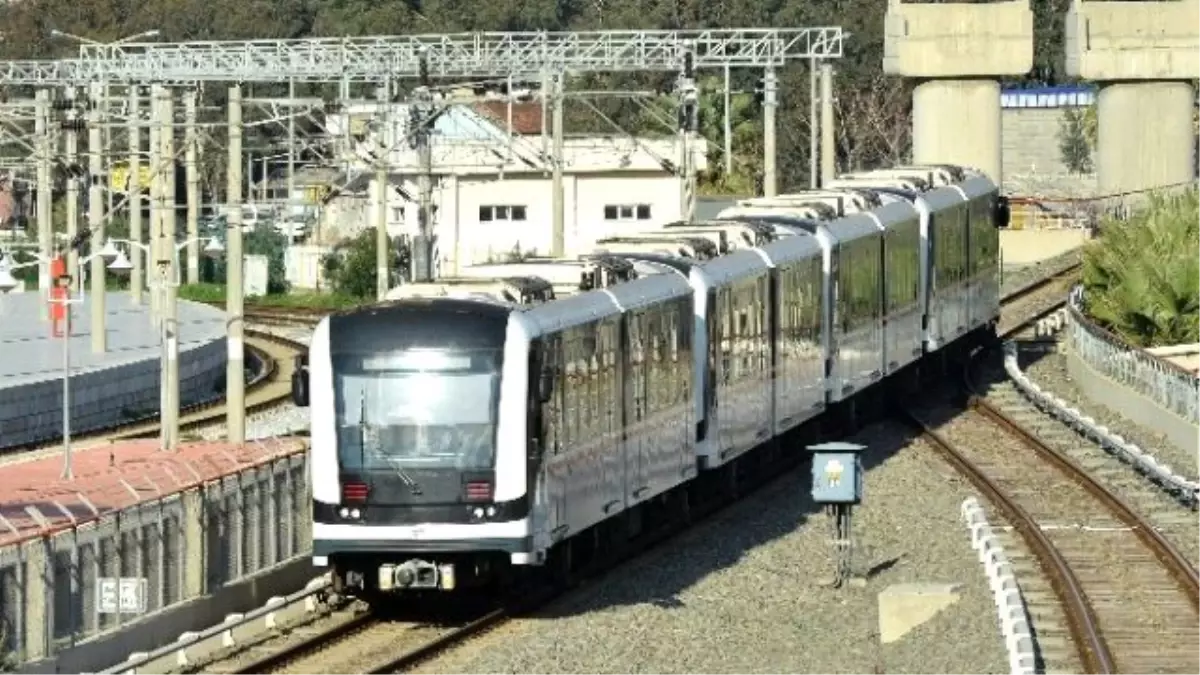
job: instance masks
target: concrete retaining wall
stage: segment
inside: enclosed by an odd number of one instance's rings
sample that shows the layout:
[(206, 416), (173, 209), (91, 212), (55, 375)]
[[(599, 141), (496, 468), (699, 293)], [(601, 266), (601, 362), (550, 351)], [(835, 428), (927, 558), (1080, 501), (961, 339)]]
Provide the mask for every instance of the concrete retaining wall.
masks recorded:
[[(73, 374), (71, 378), (71, 423), (73, 433), (82, 433), (147, 416), (160, 408), (160, 359), (151, 358), (124, 365)], [(29, 444), (61, 437), (63, 397), (62, 380), (45, 380), (24, 385), (0, 389), (0, 448)], [(180, 404), (185, 406), (215, 399), (223, 394), (219, 387), (225, 376), (227, 351), (226, 340), (219, 339), (180, 350)]]
[(1192, 373), (1125, 342), (1091, 322), (1081, 309), (1082, 289), (1078, 286), (1072, 291), (1068, 304), (1068, 322), (1065, 342), (1069, 372), (1089, 398), (1121, 414), (1142, 426), (1159, 431), (1175, 446), (1193, 454), (1200, 452), (1200, 380)]

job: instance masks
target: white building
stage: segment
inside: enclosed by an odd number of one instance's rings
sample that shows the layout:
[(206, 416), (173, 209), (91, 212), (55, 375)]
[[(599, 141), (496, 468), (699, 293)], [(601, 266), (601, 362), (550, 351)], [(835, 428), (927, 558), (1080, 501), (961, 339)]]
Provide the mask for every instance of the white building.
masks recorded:
[[(435, 124), (432, 145), (437, 260), (442, 274), (452, 274), (456, 266), (487, 260), (513, 251), (549, 253), (552, 235), (552, 189), (549, 136), (544, 136), (540, 103), (513, 103), (489, 101), (483, 103), (451, 105)], [(565, 247), (568, 253), (588, 249), (596, 239), (630, 229), (642, 229), (681, 218), (683, 180), (674, 172), (680, 158), (679, 144), (674, 138), (658, 139), (595, 136), (567, 137), (564, 144)], [(378, 104), (361, 104), (327, 120), (330, 134), (347, 139), (340, 150), (349, 183), (323, 210), (320, 240), (326, 244), (375, 224), (374, 154), (381, 145), (377, 135), (388, 127), (378, 121)], [(403, 140), (391, 151), (387, 213), (389, 236), (410, 235), (417, 233), (417, 153)], [(390, 111), (394, 138), (401, 138), (408, 116), (406, 106), (397, 104)], [(706, 144), (700, 140), (693, 149), (696, 171), (705, 170)]]

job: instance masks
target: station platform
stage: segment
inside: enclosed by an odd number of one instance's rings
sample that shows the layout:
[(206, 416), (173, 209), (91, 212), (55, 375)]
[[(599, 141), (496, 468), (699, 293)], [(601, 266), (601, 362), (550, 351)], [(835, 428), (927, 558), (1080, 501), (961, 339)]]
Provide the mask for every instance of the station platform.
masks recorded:
[[(71, 369), (71, 408), (72, 434), (78, 434), (153, 415), (159, 410), (161, 344), (158, 329), (152, 324), (148, 305), (134, 305), (128, 293), (110, 292), (106, 296), (108, 352), (101, 354), (91, 353), (90, 298), (72, 306)], [(0, 295), (0, 450), (61, 438), (62, 410), (63, 345), (61, 339), (52, 337), (52, 323), (39, 315), (40, 294), (33, 292)], [(179, 362), (181, 406), (186, 406), (221, 396), (218, 384), (224, 380), (227, 350), (223, 312), (207, 305), (179, 301)]]
[(282, 437), (238, 445), (221, 442), (182, 443), (176, 451), (161, 451), (157, 440), (126, 441), (72, 451), (73, 479), (62, 479), (63, 455), (43, 453), (28, 459), (14, 457), (0, 465), (0, 548), (36, 536), (40, 536), (151, 500), (156, 499), (296, 453), (305, 447), (303, 439)]

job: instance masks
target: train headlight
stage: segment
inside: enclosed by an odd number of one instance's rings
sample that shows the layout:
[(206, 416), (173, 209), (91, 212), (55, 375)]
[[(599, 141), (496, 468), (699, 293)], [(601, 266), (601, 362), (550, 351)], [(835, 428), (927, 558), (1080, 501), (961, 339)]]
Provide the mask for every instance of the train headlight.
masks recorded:
[(496, 508), (493, 506), (489, 506), (486, 510), (486, 514), (490, 517), (495, 516), (496, 512)]
[(350, 510), (346, 508), (341, 508), (339, 512), (339, 515), (343, 518), (348, 518), (350, 515)]
[(356, 508), (350, 510), (350, 518), (357, 519), (361, 517), (361, 511)]
[(473, 515), (477, 518), (482, 518), (484, 515), (484, 510), (481, 508), (476, 507), (473, 511)]

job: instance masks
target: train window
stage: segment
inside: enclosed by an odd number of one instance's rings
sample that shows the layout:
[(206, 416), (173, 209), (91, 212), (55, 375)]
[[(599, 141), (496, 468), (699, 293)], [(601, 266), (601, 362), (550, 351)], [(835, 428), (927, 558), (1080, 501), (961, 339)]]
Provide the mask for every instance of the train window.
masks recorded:
[(560, 402), (562, 389), (561, 380), (562, 372), (556, 351), (557, 339), (551, 335), (544, 339), (542, 347), (542, 368), (551, 383), (551, 390), (547, 399), (541, 403), (542, 411), (543, 437), (544, 441), (543, 452), (550, 454), (556, 454), (560, 451), (561, 443), (560, 431), (561, 425), (561, 406)]
[(579, 381), (575, 363), (571, 357), (573, 351), (568, 343), (567, 348), (564, 352), (565, 367), (564, 367), (566, 387), (564, 389), (564, 416), (565, 448), (570, 449), (579, 438), (578, 425)]

